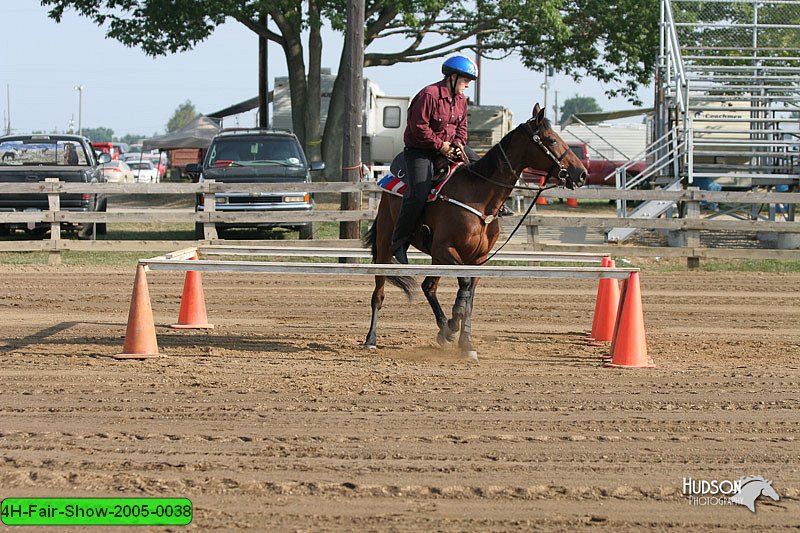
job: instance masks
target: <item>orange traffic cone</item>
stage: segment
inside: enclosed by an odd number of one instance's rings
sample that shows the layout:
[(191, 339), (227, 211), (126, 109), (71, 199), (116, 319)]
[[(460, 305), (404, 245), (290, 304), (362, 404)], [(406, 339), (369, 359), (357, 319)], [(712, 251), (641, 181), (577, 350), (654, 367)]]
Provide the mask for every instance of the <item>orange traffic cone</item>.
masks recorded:
[[(548, 203), (547, 198), (544, 197), (540, 195), (537, 199), (536, 202), (537, 205), (547, 205)], [(544, 176), (540, 176), (539, 186), (542, 188), (545, 186), (546, 178), (546, 176), (542, 175)]]
[(115, 355), (114, 359), (143, 359), (160, 357), (157, 342), (154, 322), (144, 266), (140, 265), (137, 267), (127, 324), (125, 339), (123, 347), (123, 353)]
[[(614, 331), (619, 307), (620, 297), (620, 292), (617, 280), (612, 278), (602, 278), (599, 283), (598, 292), (598, 296), (595, 309), (595, 317), (591, 334), (593, 341), (590, 345), (601, 346), (600, 342), (607, 342), (612, 340), (614, 336)], [(609, 268), (615, 268), (615, 261), (609, 258), (605, 266)]]
[(648, 357), (643, 317), (643, 311), (638, 272), (633, 272), (623, 286), (620, 306), (613, 340), (610, 353), (611, 361), (603, 364), (607, 367), (628, 368), (651, 368), (655, 366)]
[[(601, 299), (604, 295), (603, 284), (599, 283), (597, 291), (595, 307), (591, 329), (586, 334), (586, 341), (594, 341), (593, 332), (596, 330), (599, 317), (599, 311)], [(601, 260), (601, 268), (607, 268), (610, 260), (611, 260), (610, 256), (603, 256)]]
[(566, 203), (567, 206), (573, 208), (578, 208), (578, 202), (577, 198), (567, 198)]
[[(201, 278), (201, 273), (198, 271), (187, 271), (184, 286), (179, 313), (178, 323), (171, 325), (172, 328), (183, 329), (213, 329), (213, 325), (208, 323), (207, 315)], [(196, 252), (190, 260), (197, 260), (198, 257)]]

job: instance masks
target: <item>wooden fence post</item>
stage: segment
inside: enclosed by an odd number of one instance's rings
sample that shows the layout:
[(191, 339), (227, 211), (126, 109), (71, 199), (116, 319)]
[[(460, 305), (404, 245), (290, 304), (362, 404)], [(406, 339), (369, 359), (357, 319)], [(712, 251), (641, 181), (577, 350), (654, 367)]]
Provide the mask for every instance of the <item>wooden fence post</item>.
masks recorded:
[(56, 217), (60, 209), (60, 196), (57, 185), (60, 183), (58, 178), (45, 178), (45, 182), (51, 184), (48, 193), (48, 204), (50, 223), (50, 241), (51, 247), (48, 254), (48, 265), (53, 266), (57, 266), (62, 264), (62, 259), (60, 246), (61, 234), (61, 226)]
[[(700, 202), (692, 196), (692, 200), (685, 201), (685, 219), (696, 220), (700, 218)], [(694, 249), (700, 246), (700, 230), (686, 229), (685, 232), (685, 246), (690, 249), (695, 253)], [(687, 256), (687, 268), (692, 269), (696, 269), (700, 267), (700, 259), (697, 255)], [(699, 187), (688, 187), (687, 190), (694, 191), (698, 191)]]
[[(530, 245), (537, 245), (539, 242), (539, 226), (534, 224), (524, 223), (527, 234), (527, 243)], [(524, 196), (522, 200), (522, 204), (523, 214), (527, 209), (526, 202), (533, 202), (533, 198), (529, 196)], [(537, 214), (537, 206), (534, 204), (528, 216)]]
[[(204, 193), (204, 213), (215, 213), (216, 209), (216, 196), (214, 192)], [(209, 240), (217, 240), (219, 237), (216, 228), (216, 224), (207, 220), (204, 224), (204, 239)], [(212, 186), (215, 182), (215, 180), (212, 179), (204, 181)]]

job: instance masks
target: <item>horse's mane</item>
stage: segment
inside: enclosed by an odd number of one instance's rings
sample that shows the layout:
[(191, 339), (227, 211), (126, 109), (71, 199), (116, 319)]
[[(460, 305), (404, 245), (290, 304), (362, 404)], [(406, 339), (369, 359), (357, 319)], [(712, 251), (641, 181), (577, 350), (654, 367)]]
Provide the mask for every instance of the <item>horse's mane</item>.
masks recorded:
[(767, 480), (762, 476), (758, 475), (753, 475), (755, 476), (751, 476), (745, 477), (740, 479), (741, 485), (742, 487), (747, 484), (754, 481), (757, 481), (770, 482)]
[[(487, 175), (500, 166), (505, 165), (505, 159), (501, 152), (500, 145), (502, 145), (503, 151), (507, 149), (512, 139), (521, 128), (526, 127), (527, 121), (520, 124), (504, 136), (499, 142), (490, 148), (484, 156), (470, 166), (470, 167), (480, 174)], [(540, 129), (552, 129), (552, 123), (548, 118), (544, 118)]]

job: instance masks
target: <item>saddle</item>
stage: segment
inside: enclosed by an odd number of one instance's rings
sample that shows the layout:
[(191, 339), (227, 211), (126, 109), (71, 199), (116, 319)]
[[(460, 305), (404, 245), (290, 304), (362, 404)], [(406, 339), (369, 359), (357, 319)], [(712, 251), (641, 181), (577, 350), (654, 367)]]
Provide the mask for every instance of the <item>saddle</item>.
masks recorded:
[[(460, 162), (454, 162), (442, 155), (438, 155), (434, 161), (433, 184), (448, 177), (454, 169), (460, 166)], [(405, 158), (403, 152), (401, 152), (395, 156), (390, 165), (390, 173), (405, 182), (406, 170)], [(469, 163), (474, 163), (480, 159), (477, 153), (469, 146), (464, 146), (464, 152), (467, 156)]]

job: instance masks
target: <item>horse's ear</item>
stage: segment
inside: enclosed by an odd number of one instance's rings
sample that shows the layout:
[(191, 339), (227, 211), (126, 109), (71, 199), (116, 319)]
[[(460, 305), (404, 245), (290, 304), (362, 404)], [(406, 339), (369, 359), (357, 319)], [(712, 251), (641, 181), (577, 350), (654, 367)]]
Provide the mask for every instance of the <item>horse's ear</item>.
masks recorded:
[(542, 124), (545, 118), (545, 110), (543, 107), (539, 112), (536, 118), (537, 123)]
[(538, 113), (540, 112), (540, 108), (539, 103), (536, 103), (534, 106), (532, 113), (532, 117), (530, 118), (536, 118)]

